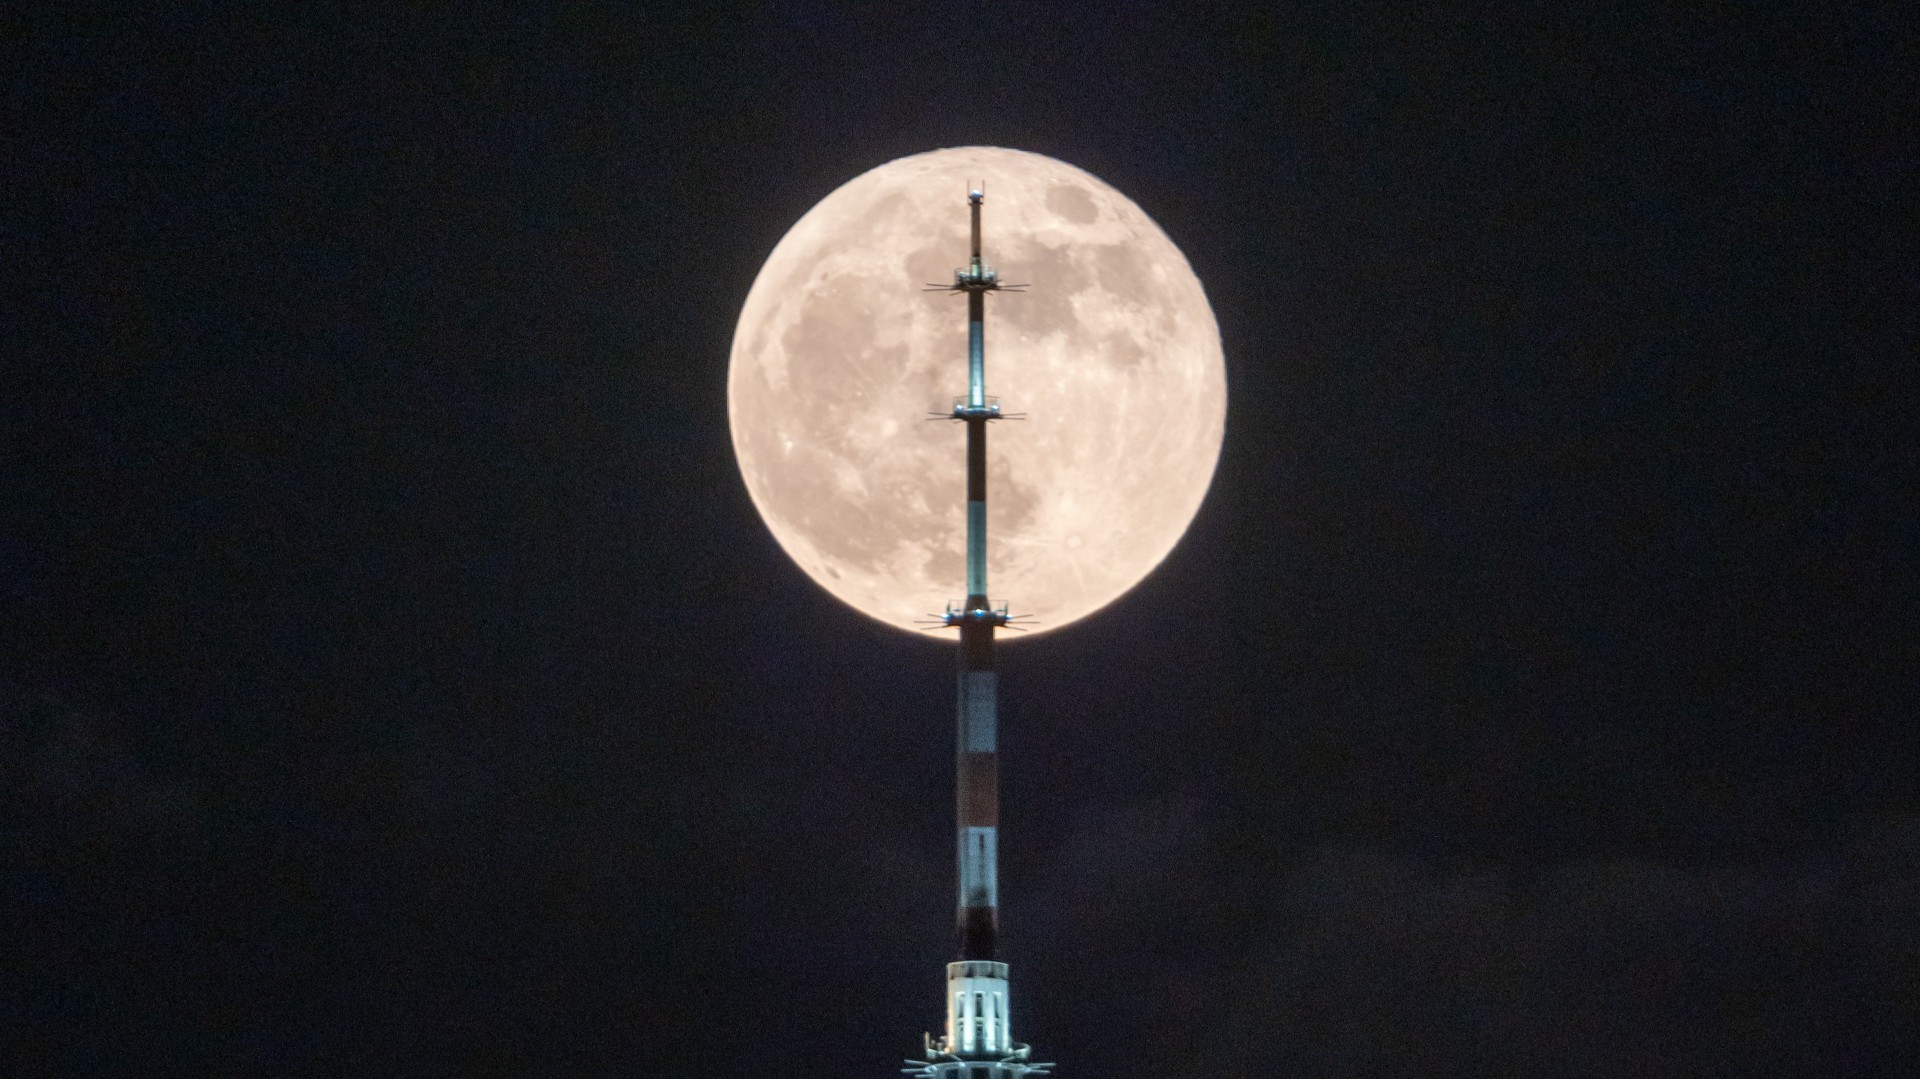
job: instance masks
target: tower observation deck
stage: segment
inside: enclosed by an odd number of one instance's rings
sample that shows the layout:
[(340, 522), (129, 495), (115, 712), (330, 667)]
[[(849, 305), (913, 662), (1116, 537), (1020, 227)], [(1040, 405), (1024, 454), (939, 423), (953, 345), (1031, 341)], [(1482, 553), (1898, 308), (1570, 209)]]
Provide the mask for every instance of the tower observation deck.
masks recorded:
[(988, 599), (986, 545), (986, 443), (989, 422), (1003, 418), (999, 400), (985, 395), (984, 314), (987, 293), (1022, 288), (1003, 284), (982, 258), (981, 221), (984, 191), (976, 186), (967, 193), (971, 219), (970, 265), (955, 271), (953, 284), (935, 284), (930, 290), (965, 293), (968, 300), (968, 392), (943, 416), (966, 424), (966, 595), (958, 609), (950, 604), (935, 624), (960, 630), (956, 746), (957, 958), (947, 965), (945, 1034), (925, 1037), (925, 1060), (910, 1060), (902, 1071), (922, 1079), (1014, 1079), (1048, 1072), (1052, 1064), (1031, 1062), (1029, 1046), (1013, 1041), (1010, 1018), (1008, 966), (996, 958), (998, 927), (997, 856), (998, 822), (997, 685), (994, 650), (995, 630), (1013, 621), (1005, 605), (995, 608)]

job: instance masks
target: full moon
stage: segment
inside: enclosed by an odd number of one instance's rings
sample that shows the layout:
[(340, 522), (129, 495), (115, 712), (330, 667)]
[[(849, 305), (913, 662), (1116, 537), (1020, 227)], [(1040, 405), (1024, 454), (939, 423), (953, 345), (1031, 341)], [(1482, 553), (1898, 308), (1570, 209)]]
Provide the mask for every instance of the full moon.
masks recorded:
[(984, 183), (983, 254), (1003, 282), (1029, 284), (1026, 293), (989, 293), (985, 319), (986, 391), (1024, 419), (993, 422), (988, 435), (988, 595), (1038, 633), (1059, 629), (1110, 604), (1153, 570), (1179, 541), (1206, 493), (1220, 453), (1225, 417), (1225, 370), (1218, 329), (1200, 282), (1169, 237), (1129, 198), (1077, 167), (1036, 153), (964, 146), (894, 160), (848, 181), (808, 211), (773, 249), (744, 302), (731, 349), (728, 390), (732, 439), (749, 494), (779, 543), (805, 572), (834, 596), (875, 619), (909, 631), (965, 592), (965, 425), (943, 418), (967, 388), (966, 300), (922, 288), (950, 283), (969, 257), (968, 185)]

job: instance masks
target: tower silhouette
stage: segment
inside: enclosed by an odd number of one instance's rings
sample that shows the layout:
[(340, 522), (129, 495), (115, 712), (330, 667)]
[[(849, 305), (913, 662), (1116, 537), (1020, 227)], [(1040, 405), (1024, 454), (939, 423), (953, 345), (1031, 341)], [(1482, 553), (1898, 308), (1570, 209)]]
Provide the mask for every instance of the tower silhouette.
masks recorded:
[(956, 713), (957, 959), (947, 965), (945, 1033), (925, 1038), (926, 1060), (909, 1060), (903, 1072), (926, 1079), (1013, 1079), (1048, 1072), (1052, 1064), (1030, 1062), (1030, 1047), (1013, 1041), (1010, 1020), (1008, 966), (996, 958), (998, 927), (997, 855), (998, 823), (997, 684), (994, 649), (996, 630), (1012, 622), (1005, 605), (995, 608), (988, 599), (986, 547), (986, 443), (989, 422), (1004, 418), (998, 399), (985, 395), (984, 318), (986, 294), (1024, 286), (1002, 285), (982, 257), (983, 184), (968, 191), (972, 248), (968, 267), (956, 269), (952, 285), (931, 285), (930, 290), (965, 293), (968, 299), (968, 393), (940, 415), (966, 424), (967, 497), (966, 510), (966, 597), (958, 609), (949, 604), (935, 625), (960, 630)]

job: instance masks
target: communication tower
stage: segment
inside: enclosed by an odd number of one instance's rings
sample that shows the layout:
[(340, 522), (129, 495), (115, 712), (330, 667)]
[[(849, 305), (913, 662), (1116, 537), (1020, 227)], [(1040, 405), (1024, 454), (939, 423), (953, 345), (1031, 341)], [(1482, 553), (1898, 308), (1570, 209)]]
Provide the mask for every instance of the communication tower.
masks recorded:
[(995, 957), (998, 928), (997, 859), (998, 813), (996, 630), (1013, 622), (1005, 605), (995, 608), (988, 599), (986, 546), (987, 432), (990, 421), (1018, 416), (1002, 413), (999, 400), (984, 393), (984, 312), (987, 293), (1024, 287), (1004, 284), (982, 258), (981, 221), (984, 184), (970, 188), (971, 254), (969, 265), (955, 271), (953, 283), (932, 285), (929, 290), (965, 294), (968, 300), (968, 392), (940, 416), (966, 425), (967, 496), (966, 509), (966, 597), (957, 609), (950, 603), (933, 625), (960, 630), (956, 736), (957, 959), (947, 965), (944, 1035), (925, 1037), (925, 1060), (910, 1060), (902, 1071), (922, 1079), (1014, 1079), (1049, 1072), (1052, 1064), (1031, 1062), (1030, 1047), (1012, 1040), (1007, 966)]

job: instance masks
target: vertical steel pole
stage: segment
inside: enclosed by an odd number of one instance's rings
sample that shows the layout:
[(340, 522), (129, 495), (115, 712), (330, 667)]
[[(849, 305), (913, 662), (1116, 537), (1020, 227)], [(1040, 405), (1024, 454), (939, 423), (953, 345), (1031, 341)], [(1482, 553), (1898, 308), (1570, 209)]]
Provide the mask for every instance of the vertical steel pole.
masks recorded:
[[(967, 617), (961, 621), (957, 718), (958, 936), (962, 960), (993, 960), (997, 930), (997, 694), (993, 621), (986, 617)], [(965, 419), (967, 436), (967, 612), (988, 612), (986, 553), (986, 446), (988, 421), (984, 380), (984, 297), (987, 278), (981, 255), (981, 193), (970, 192), (971, 244), (969, 303), (969, 395)]]
[(951, 416), (967, 423), (967, 596), (960, 610), (947, 610), (943, 624), (960, 629), (956, 746), (957, 915), (958, 959), (947, 964), (946, 1032), (941, 1038), (926, 1037), (927, 1061), (909, 1061), (904, 1071), (921, 1079), (1013, 1079), (1046, 1074), (1053, 1065), (1030, 1062), (1030, 1048), (1012, 1040), (1007, 964), (996, 961), (998, 788), (997, 743), (997, 678), (994, 653), (995, 628), (1007, 623), (1007, 614), (992, 607), (987, 594), (986, 550), (987, 426), (1001, 414), (984, 392), (984, 295), (998, 288), (997, 277), (981, 258), (982, 191), (969, 192), (971, 215), (971, 257), (968, 269), (956, 271), (952, 290), (968, 292), (969, 342), (969, 384), (964, 403), (956, 403)]

